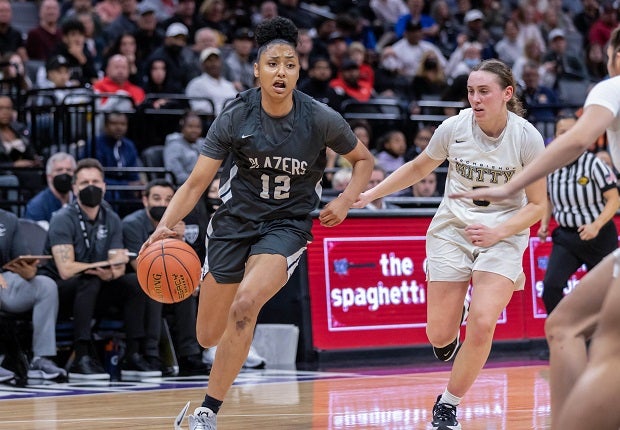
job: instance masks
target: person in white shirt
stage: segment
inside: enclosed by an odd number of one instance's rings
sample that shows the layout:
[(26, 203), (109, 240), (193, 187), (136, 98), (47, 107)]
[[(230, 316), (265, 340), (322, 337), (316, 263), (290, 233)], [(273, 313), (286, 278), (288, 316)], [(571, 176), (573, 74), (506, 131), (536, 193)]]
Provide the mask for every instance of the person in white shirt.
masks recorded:
[[(525, 189), (515, 193), (502, 205), (491, 205), (484, 200), (443, 199), (427, 231), (427, 324), (426, 331), (436, 357), (444, 362), (456, 357), (447, 387), (438, 397), (433, 410), (432, 429), (461, 430), (456, 414), (460, 401), (475, 381), (490, 353), (496, 322), (516, 290), (523, 289), (525, 279), (521, 260), (529, 239), (529, 227), (539, 220), (544, 213), (546, 198), (546, 183), (543, 177)], [(544, 149), (543, 138), (534, 126), (521, 117), (523, 109), (516, 96), (516, 84), (510, 68), (499, 60), (491, 59), (478, 64), (469, 75), (467, 83), (468, 99), (471, 107), (446, 120), (437, 128), (424, 152), (394, 172), (378, 185), (360, 195), (353, 207), (360, 208), (381, 197), (409, 187), (421, 180), (447, 160), (449, 164), (446, 180), (446, 194), (479, 187), (493, 187), (510, 181), (513, 175), (535, 160)], [(467, 335), (460, 349), (459, 332), (468, 312), (470, 316), (467, 325)], [(472, 287), (470, 306), (464, 305), (470, 283)]]
[(392, 45), (393, 50), (399, 60), (401, 65), (400, 72), (412, 80), (423, 58), (423, 54), (428, 51), (434, 51), (443, 69), (448, 62), (437, 46), (430, 42), (423, 40), (423, 35), (421, 23), (408, 22), (405, 28), (405, 32), (402, 38)]
[(204, 72), (199, 76), (191, 80), (186, 87), (185, 92), (188, 97), (209, 98), (213, 103), (213, 107), (207, 100), (191, 100), (190, 103), (192, 110), (202, 113), (213, 113), (216, 115), (220, 113), (226, 102), (236, 97), (237, 91), (232, 83), (221, 76), (222, 66), (221, 51), (217, 48), (206, 48), (201, 52), (200, 61)]

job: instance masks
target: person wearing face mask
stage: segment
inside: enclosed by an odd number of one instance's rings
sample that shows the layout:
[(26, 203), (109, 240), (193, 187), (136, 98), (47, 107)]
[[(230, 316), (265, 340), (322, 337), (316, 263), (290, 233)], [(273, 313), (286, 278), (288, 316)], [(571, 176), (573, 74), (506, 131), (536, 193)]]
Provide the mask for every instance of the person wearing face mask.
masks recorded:
[(375, 79), (374, 90), (382, 97), (392, 97), (404, 99), (408, 97), (408, 93), (411, 80), (401, 72), (403, 66), (392, 46), (387, 46), (382, 49), (379, 63), (375, 70)]
[(121, 362), (121, 375), (123, 379), (130, 380), (161, 376), (160, 369), (153, 369), (140, 352), (141, 345), (145, 337), (145, 318), (146, 296), (139, 286), (135, 273), (126, 274), (125, 269), (129, 252), (123, 248), (122, 227), (120, 218), (103, 199), (106, 187), (102, 165), (97, 159), (85, 158), (77, 163), (73, 177), (72, 190), (77, 197), (76, 201), (60, 209), (50, 220), (45, 253), (53, 256), (38, 272), (56, 280), (60, 299), (59, 320), (73, 318), (74, 330), (74, 349), (75, 357), (69, 369), (69, 380), (110, 380), (110, 375), (103, 369), (92, 345), (92, 332), (91, 323), (98, 305), (116, 304), (123, 309), (126, 339), (126, 352)]
[[(164, 305), (147, 297), (147, 317), (149, 321), (145, 342), (145, 357), (152, 367), (161, 369), (164, 376), (174, 374), (173, 369), (169, 366), (164, 366), (161, 361), (158, 347), (159, 343), (162, 317), (162, 312), (170, 322), (171, 328), (179, 363), (179, 370), (181, 375), (204, 375), (209, 373), (209, 366), (202, 362), (201, 348), (196, 339), (196, 323), (197, 301), (196, 296), (192, 295), (183, 301), (168, 305)], [(126, 216), (122, 221), (123, 240), (126, 248), (131, 252), (138, 253), (142, 245), (154, 231), (162, 217), (175, 191), (174, 185), (164, 179), (154, 179), (147, 184), (143, 192), (142, 201), (144, 207)], [(205, 257), (205, 249), (206, 223), (200, 223), (199, 219), (204, 219), (195, 210), (174, 226), (174, 230), (180, 238), (193, 247), (201, 259)], [(130, 261), (127, 269), (135, 272), (137, 268), (137, 263), (135, 259)]]
[(73, 156), (64, 152), (58, 152), (51, 156), (46, 163), (46, 178), (48, 186), (36, 195), (27, 203), (24, 215), (25, 218), (40, 222), (44, 222), (47, 227), (52, 214), (71, 202), (73, 195), (71, 191), (73, 174), (76, 166), (76, 162)]

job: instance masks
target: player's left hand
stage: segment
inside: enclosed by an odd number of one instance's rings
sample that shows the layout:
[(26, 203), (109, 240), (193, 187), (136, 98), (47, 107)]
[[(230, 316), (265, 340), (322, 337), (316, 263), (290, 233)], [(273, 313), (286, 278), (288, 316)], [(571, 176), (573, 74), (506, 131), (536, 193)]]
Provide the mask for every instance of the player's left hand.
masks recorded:
[(464, 199), (470, 199), (480, 201), (485, 201), (494, 202), (501, 201), (511, 196), (511, 191), (504, 185), (501, 186), (493, 187), (482, 187), (469, 191), (457, 193), (452, 193), (448, 195), (450, 198), (457, 199), (457, 198)]
[(474, 224), (467, 226), (464, 231), (467, 237), (473, 245), (480, 247), (489, 247), (499, 242), (501, 238), (494, 229), (482, 224)]
[(352, 202), (347, 201), (341, 194), (336, 198), (328, 203), (319, 213), (319, 219), (322, 225), (326, 227), (334, 227), (341, 223), (347, 217), (348, 210), (351, 206)]

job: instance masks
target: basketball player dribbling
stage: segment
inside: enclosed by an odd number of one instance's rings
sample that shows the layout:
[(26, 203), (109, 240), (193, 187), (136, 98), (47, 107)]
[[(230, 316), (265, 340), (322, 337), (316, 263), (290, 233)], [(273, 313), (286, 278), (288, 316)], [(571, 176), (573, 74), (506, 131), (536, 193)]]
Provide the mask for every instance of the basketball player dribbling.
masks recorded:
[[(577, 287), (563, 299), (546, 321), (545, 331), (550, 353), (551, 428), (566, 430), (590, 428), (600, 430), (620, 428), (620, 411), (613, 407), (613, 402), (620, 393), (620, 373), (617, 366), (617, 361), (620, 354), (620, 272), (620, 251), (616, 250), (583, 277)], [(486, 190), (463, 191), (453, 194), (454, 198), (476, 199), (480, 198), (503, 204), (505, 199), (559, 168), (574, 162), (603, 132), (607, 135), (609, 151), (616, 169), (620, 169), (620, 27), (616, 27), (610, 37), (607, 49), (607, 67), (610, 77), (594, 86), (585, 100), (583, 113), (572, 128), (555, 139), (534, 163), (513, 178), (508, 184)], [(586, 342), (592, 339), (589, 350)]]
[[(446, 361), (456, 356), (446, 390), (437, 399), (433, 409), (432, 429), (456, 430), (461, 428), (456, 411), (461, 399), (473, 384), (489, 355), (496, 323), (501, 313), (511, 299), (513, 291), (522, 289), (524, 284), (522, 257), (528, 243), (529, 227), (541, 218), (546, 200), (546, 184), (543, 178), (512, 197), (500, 206), (490, 205), (487, 201), (443, 199), (429, 227), (427, 234), (427, 334), (437, 358)], [(468, 100), (472, 108), (446, 120), (439, 126), (426, 149), (413, 160), (405, 164), (372, 189), (363, 193), (353, 207), (362, 207), (374, 200), (417, 183), (445, 161), (450, 161), (446, 182), (446, 194), (479, 187), (490, 187), (509, 181), (512, 175), (534, 160), (544, 149), (543, 138), (534, 126), (519, 116), (523, 110), (515, 95), (516, 85), (510, 67), (497, 60), (488, 60), (477, 65), (469, 75), (467, 84)], [(459, 350), (459, 330), (467, 311), (464, 303), (470, 282), (473, 286), (465, 341)]]
[(295, 89), (299, 75), (299, 61), (296, 53), (297, 29), (289, 19), (277, 17), (260, 23), (255, 32), (259, 48), (254, 72), (260, 87), (243, 92), (220, 113), (209, 130), (199, 158), (190, 176), (175, 194), (157, 228), (145, 244), (175, 235), (171, 228), (191, 210), (207, 188), (225, 159), (220, 188), (222, 203), (213, 216), (208, 231), (207, 257), (203, 269), (197, 323), (197, 336), (202, 347), (218, 346), (204, 401), (189, 418), (189, 430), (216, 430), (216, 416), (225, 396), (239, 372), (248, 354), (258, 313), (264, 304), (285, 285), (311, 238), (311, 212), (319, 205), (321, 180), (326, 164), (326, 146), (344, 156), (353, 166), (352, 180), (343, 192), (323, 208), (318, 217), (322, 225), (329, 227), (339, 225), (368, 182), (373, 166), (373, 157), (365, 146), (356, 138), (347, 122), (336, 112)]

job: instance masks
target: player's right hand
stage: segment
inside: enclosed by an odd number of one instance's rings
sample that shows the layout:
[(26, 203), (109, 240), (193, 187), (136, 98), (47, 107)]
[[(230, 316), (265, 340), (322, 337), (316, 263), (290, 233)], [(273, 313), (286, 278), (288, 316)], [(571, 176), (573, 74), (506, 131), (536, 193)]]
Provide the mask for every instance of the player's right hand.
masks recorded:
[(142, 246), (138, 254), (140, 254), (149, 246), (156, 241), (161, 240), (168, 238), (177, 238), (178, 236), (177, 232), (164, 226), (160, 225), (155, 230), (147, 240)]
[(505, 184), (500, 186), (492, 187), (482, 187), (469, 191), (449, 194), (449, 197), (455, 199), (459, 198), (462, 199), (470, 199), (478, 201), (487, 201), (494, 202), (501, 201), (507, 198), (512, 194), (507, 188)]

